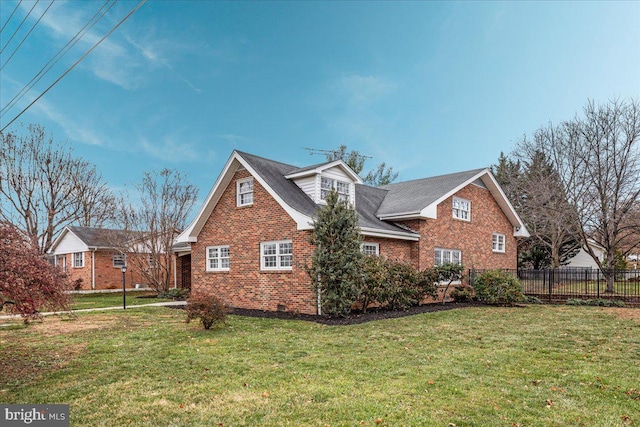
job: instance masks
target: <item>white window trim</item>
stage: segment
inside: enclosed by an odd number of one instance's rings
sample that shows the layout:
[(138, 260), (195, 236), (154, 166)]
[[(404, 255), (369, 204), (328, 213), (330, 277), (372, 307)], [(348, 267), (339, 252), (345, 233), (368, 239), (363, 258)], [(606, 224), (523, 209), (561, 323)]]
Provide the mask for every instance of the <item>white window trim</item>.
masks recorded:
[[(73, 267), (76, 268), (84, 268), (85, 265), (84, 252), (74, 252), (72, 256)], [(81, 265), (77, 265), (76, 260), (76, 255), (78, 255), (79, 253), (80, 257)]]
[[(454, 219), (470, 222), (471, 220), (471, 202), (470, 200), (458, 197), (453, 197), (452, 204), (452, 215)], [(456, 202), (468, 203), (468, 210), (464, 210), (455, 208)], [(466, 212), (467, 218), (460, 214)]]
[[(434, 250), (434, 266), (438, 266), (446, 264), (444, 263), (437, 264), (436, 261), (435, 253), (438, 251), (443, 252), (450, 252), (449, 259), (452, 259), (451, 253), (457, 252), (459, 256), (459, 264), (462, 265), (462, 251), (458, 249), (453, 249), (436, 247)], [(441, 260), (445, 257), (441, 255)]]
[[(331, 188), (338, 192), (338, 197), (340, 201), (341, 200), (351, 201), (351, 195), (353, 191), (352, 183), (323, 175), (320, 175), (320, 188), (319, 197), (320, 203), (326, 204), (326, 197), (323, 197), (323, 192), (322, 181), (323, 179), (327, 180), (331, 182)], [(345, 185), (348, 192), (349, 193), (339, 192), (338, 191), (338, 183), (341, 183)]]
[[(114, 254), (112, 257), (112, 261), (114, 269), (115, 268), (122, 268), (124, 265), (126, 268), (127, 264), (126, 254)], [(116, 260), (117, 258), (121, 258), (123, 262), (123, 265), (116, 265)]]
[(506, 251), (506, 238), (504, 234), (498, 233), (493, 233), (492, 240), (492, 248), (493, 252), (500, 253), (505, 253)]
[[(249, 177), (247, 178), (241, 179), (236, 182), (236, 197), (237, 207), (240, 207), (253, 205), (254, 195), (254, 187), (252, 186), (251, 192), (247, 191), (241, 194), (241, 184), (249, 182), (253, 182), (253, 177)], [(251, 202), (249, 203), (242, 203), (242, 195), (252, 193)]]
[[(206, 247), (205, 260), (206, 258), (206, 271), (230, 271), (230, 245), (219, 245), (217, 246), (210, 246)], [(218, 249), (218, 256), (215, 258), (210, 258), (209, 253), (210, 249)], [(218, 259), (218, 267), (215, 268), (210, 266), (210, 259)], [(225, 249), (229, 250), (229, 257), (223, 257), (219, 254), (221, 254), (221, 249)], [(228, 260), (228, 267), (222, 267), (222, 262), (223, 258)]]
[[(379, 243), (367, 242), (362, 242), (360, 246), (361, 248), (362, 253), (369, 256), (378, 256), (380, 255), (379, 248)], [(367, 254), (365, 251), (365, 246), (371, 247), (375, 247), (375, 253), (371, 254)]]
[[(282, 257), (289, 254), (280, 254), (280, 245), (288, 243), (292, 245), (292, 251), (291, 256), (293, 265), (293, 249), (292, 240), (281, 240), (279, 241), (269, 241), (260, 243), (260, 267), (262, 271), (285, 271), (292, 270), (292, 266), (282, 266)], [(272, 267), (265, 266), (265, 260), (264, 247), (267, 245), (276, 244), (276, 254), (271, 254), (268, 256), (276, 256), (276, 266)]]

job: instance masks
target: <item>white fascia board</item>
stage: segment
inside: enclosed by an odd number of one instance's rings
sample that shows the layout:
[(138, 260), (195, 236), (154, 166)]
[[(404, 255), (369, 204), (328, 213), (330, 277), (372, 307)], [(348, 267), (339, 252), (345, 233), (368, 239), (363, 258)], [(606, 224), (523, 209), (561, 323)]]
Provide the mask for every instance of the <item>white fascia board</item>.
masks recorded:
[(361, 234), (366, 236), (387, 238), (405, 240), (416, 241), (420, 241), (420, 235), (418, 234), (399, 232), (390, 231), (371, 228), (361, 228)]
[(68, 227), (65, 227), (56, 238), (53, 242), (47, 253), (52, 254), (54, 253), (56, 248), (66, 234), (66, 233), (70, 231)]
[(229, 173), (234, 163), (239, 157), (238, 153), (234, 150), (217, 179), (191, 225), (179, 236), (180, 241), (189, 242), (197, 242), (197, 236), (216, 205), (235, 172)]
[(310, 229), (309, 223), (314, 222), (311, 218), (297, 211), (284, 202), (280, 197), (242, 157), (235, 149), (222, 171), (208, 195), (198, 214), (193, 222), (178, 238), (180, 242), (197, 242), (197, 237), (227, 187), (231, 181), (239, 165), (245, 168), (255, 180), (257, 180), (266, 191), (277, 201), (296, 223), (298, 230), (305, 230)]
[(355, 183), (359, 184), (363, 184), (362, 180), (343, 160), (337, 160), (332, 162), (321, 165), (315, 168), (292, 174), (286, 175), (285, 178), (290, 179), (305, 177), (307, 176), (321, 174), (325, 170), (332, 168), (336, 166), (340, 166), (352, 179)]
[(307, 230), (314, 227), (308, 225), (313, 222), (312, 218), (299, 212), (288, 205), (248, 163), (239, 155), (234, 152), (237, 156), (237, 159), (261, 185), (272, 196), (297, 224), (297, 230)]
[(484, 175), (488, 173), (488, 169), (484, 169), (478, 173), (462, 183), (450, 190), (432, 203), (424, 208), (422, 210), (420, 214), (422, 217), (427, 218), (437, 219), (437, 206), (445, 200), (453, 195), (468, 185)]
[(525, 225), (509, 201), (495, 178), (487, 168), (486, 174), (482, 176), (482, 180), (494, 197), (494, 198), (511, 223), (514, 228), (514, 237), (531, 237)]

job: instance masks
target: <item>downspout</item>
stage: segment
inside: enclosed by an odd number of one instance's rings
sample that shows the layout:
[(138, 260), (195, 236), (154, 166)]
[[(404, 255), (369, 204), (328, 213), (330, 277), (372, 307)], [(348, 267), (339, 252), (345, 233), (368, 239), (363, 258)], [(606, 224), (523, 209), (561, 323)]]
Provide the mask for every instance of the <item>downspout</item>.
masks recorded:
[(174, 284), (174, 289), (177, 289), (177, 262), (176, 260), (178, 255), (175, 253), (173, 259), (173, 266)]
[(96, 248), (93, 248), (92, 255), (92, 262), (91, 281), (92, 281), (91, 286), (92, 290), (95, 290), (95, 254)]

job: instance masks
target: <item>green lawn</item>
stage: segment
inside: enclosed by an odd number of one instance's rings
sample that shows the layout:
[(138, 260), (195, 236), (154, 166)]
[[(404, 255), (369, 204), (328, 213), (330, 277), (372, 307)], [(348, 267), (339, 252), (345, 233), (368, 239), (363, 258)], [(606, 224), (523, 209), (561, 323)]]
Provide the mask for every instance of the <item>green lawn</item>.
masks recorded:
[(262, 319), (231, 316), (226, 327), (205, 331), (196, 323), (184, 324), (185, 311), (162, 308), (146, 308), (122, 312), (79, 314), (77, 320), (46, 319), (44, 323), (0, 332), (0, 401), (7, 403), (71, 403), (71, 426), (452, 426), (640, 426), (640, 310), (563, 306), (528, 306), (524, 308), (471, 308), (431, 313), (352, 326), (329, 326), (306, 322)]
[[(72, 294), (72, 310), (95, 308), (101, 308), (115, 306), (122, 306), (123, 302), (122, 293), (94, 293), (92, 294)], [(146, 296), (153, 296), (157, 294), (155, 292), (127, 291), (126, 296), (126, 302), (127, 306), (138, 305), (160, 302), (171, 301), (170, 299), (148, 298), (143, 298)]]

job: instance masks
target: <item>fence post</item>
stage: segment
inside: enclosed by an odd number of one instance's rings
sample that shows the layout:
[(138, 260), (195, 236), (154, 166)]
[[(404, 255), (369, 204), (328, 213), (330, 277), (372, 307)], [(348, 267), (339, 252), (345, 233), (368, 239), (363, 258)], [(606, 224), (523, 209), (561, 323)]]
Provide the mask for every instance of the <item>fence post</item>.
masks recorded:
[(552, 268), (550, 269), (549, 270), (549, 278), (548, 282), (549, 286), (549, 303), (553, 302), (552, 301), (552, 296), (554, 277), (554, 269)]
[(600, 270), (598, 267), (597, 274), (597, 297), (599, 300), (600, 296)]

